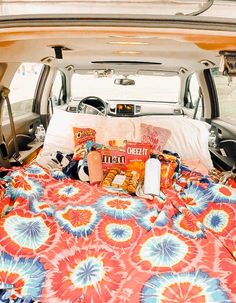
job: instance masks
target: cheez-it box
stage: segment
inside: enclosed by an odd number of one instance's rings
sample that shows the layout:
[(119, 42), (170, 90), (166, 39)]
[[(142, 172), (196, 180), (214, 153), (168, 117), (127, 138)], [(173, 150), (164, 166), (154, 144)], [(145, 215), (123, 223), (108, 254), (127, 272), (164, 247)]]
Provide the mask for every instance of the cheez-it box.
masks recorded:
[(151, 147), (150, 144), (145, 143), (131, 142), (127, 142), (126, 147), (126, 165), (134, 161), (139, 161), (146, 162), (146, 161), (149, 157), (151, 151)]

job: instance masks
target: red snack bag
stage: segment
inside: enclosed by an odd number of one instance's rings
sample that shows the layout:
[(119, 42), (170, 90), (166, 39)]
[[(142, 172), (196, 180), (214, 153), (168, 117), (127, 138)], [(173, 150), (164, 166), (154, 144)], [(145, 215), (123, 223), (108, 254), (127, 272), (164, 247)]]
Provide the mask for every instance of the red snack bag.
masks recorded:
[(88, 128), (81, 128), (73, 127), (74, 139), (74, 144), (75, 146), (73, 159), (76, 160), (84, 159), (83, 158), (86, 151), (85, 146), (87, 141), (95, 141), (95, 136), (96, 132), (94, 129)]

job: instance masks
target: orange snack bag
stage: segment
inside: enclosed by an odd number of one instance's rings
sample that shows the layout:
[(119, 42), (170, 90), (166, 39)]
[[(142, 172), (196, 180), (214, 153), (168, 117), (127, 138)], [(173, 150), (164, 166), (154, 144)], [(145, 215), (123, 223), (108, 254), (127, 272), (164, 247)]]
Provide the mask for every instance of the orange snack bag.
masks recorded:
[(160, 156), (159, 154), (159, 159), (161, 162), (161, 185), (160, 183), (161, 188), (166, 188), (171, 187), (174, 174), (177, 167), (176, 157), (172, 155), (162, 154)]
[(84, 155), (86, 151), (86, 142), (89, 141), (95, 141), (95, 136), (96, 132), (94, 129), (88, 128), (81, 128), (73, 127), (74, 139), (74, 145), (75, 145), (73, 158), (74, 160), (78, 160), (83, 159)]

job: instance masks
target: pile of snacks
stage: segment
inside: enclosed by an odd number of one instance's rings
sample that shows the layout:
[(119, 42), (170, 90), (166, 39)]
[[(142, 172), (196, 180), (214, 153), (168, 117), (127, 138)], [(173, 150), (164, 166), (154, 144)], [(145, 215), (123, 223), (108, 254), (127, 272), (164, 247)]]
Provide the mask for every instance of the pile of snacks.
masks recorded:
[[(144, 182), (145, 163), (149, 158), (153, 148), (150, 143), (136, 142), (128, 142), (124, 140), (110, 140), (108, 146), (100, 145), (95, 142), (95, 131), (88, 128), (73, 128), (74, 133), (75, 153), (73, 159), (79, 160), (83, 159), (83, 163), (85, 166), (87, 156), (93, 147), (99, 152), (101, 156), (102, 168), (104, 177), (101, 183), (102, 187), (112, 187), (113, 189), (125, 191), (131, 194), (135, 194), (137, 187)], [(171, 186), (174, 174), (178, 165), (177, 157), (172, 154), (161, 153), (159, 150), (158, 155), (161, 165), (161, 188), (167, 188)]]

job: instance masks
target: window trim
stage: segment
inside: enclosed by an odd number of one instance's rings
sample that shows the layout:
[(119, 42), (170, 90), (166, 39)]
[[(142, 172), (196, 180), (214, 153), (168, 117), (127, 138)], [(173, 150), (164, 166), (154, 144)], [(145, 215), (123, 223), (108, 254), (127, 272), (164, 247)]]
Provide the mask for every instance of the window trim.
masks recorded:
[(40, 114), (40, 109), (41, 103), (40, 101), (42, 98), (44, 87), (47, 80), (48, 74), (49, 76), (50, 67), (44, 64), (43, 68), (42, 69), (39, 77), (38, 80), (36, 87), (35, 92), (33, 103), (32, 112)]
[(68, 103), (67, 102), (67, 91), (66, 80), (66, 76), (64, 72), (60, 70), (59, 70), (62, 76), (62, 88), (61, 88), (63, 92), (62, 94), (62, 98), (60, 99), (62, 99), (64, 104)]
[(219, 104), (218, 96), (214, 79), (211, 73), (211, 70), (209, 69), (205, 69), (203, 72), (204, 76), (208, 91), (211, 108), (211, 119), (216, 119), (214, 118), (220, 117)]
[(67, 91), (66, 80), (66, 76), (64, 72), (62, 70), (58, 69), (57, 69), (55, 73), (55, 76), (51, 86), (50, 92), (50, 96), (53, 96), (51, 95), (53, 86), (54, 85), (57, 74), (59, 72), (61, 76), (61, 86), (59, 94), (59, 99), (57, 99), (63, 102), (57, 105), (59, 106), (62, 105), (67, 104)]

